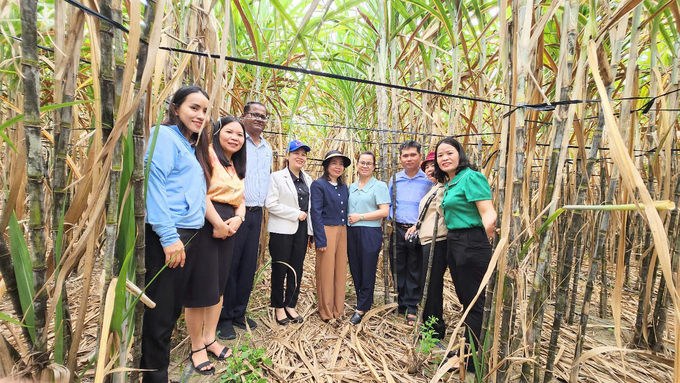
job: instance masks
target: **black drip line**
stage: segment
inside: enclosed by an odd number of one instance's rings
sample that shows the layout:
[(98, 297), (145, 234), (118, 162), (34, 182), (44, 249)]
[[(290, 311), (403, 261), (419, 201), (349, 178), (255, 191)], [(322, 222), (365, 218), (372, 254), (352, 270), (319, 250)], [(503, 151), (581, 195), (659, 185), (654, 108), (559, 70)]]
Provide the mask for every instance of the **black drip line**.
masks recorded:
[(496, 132), (482, 133), (475, 133), (452, 135), (446, 135), (430, 133), (421, 132), (403, 131), (356, 127), (339, 125), (335, 125), (300, 122), (293, 122), (278, 120), (267, 120), (270, 122), (280, 122), (292, 125), (303, 125), (319, 127), (324, 127), (342, 129), (365, 131), (372, 131), (410, 135), (416, 135), (432, 137), (440, 137), (444, 138), (448, 137), (452, 137), (456, 138), (461, 137), (495, 135), (501, 134)]
[[(165, 47), (159, 47), (159, 49), (174, 52), (189, 54), (198, 56), (222, 59), (233, 62), (272, 69), (292, 72), (340, 80), (401, 90), (412, 92), (424, 93), (439, 96), (509, 107), (514, 109), (503, 115), (503, 119), (519, 109), (527, 109), (539, 111), (550, 111), (555, 110), (556, 106), (583, 103), (593, 103), (600, 102), (600, 100), (567, 100), (534, 104), (529, 104), (513, 105), (508, 103), (480, 98), (410, 87), (400, 85), (377, 82), (377, 81), (356, 78), (318, 71), (262, 62), (258, 61), (206, 53), (177, 48)], [(91, 15), (109, 23), (114, 27), (128, 34), (129, 30), (121, 24), (102, 14), (79, 3), (72, 0), (64, 0), (68, 3)], [(645, 99), (652, 99), (642, 108), (648, 110), (657, 98), (662, 97), (674, 91), (665, 94), (653, 97), (646, 97)], [(641, 97), (629, 98), (630, 99), (643, 99)], [(147, 43), (148, 41), (140, 39)], [(624, 100), (624, 98), (615, 100)]]

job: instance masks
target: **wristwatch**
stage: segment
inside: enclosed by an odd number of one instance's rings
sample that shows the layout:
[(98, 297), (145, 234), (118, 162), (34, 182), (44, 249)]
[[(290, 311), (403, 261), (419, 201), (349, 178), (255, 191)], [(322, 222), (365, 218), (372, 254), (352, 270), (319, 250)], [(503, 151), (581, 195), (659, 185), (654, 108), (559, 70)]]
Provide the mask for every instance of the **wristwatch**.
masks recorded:
[(241, 222), (245, 222), (245, 216), (243, 215), (236, 215), (243, 221)]
[(362, 215), (364, 214), (360, 215), (360, 220), (363, 221), (364, 219), (364, 215)]

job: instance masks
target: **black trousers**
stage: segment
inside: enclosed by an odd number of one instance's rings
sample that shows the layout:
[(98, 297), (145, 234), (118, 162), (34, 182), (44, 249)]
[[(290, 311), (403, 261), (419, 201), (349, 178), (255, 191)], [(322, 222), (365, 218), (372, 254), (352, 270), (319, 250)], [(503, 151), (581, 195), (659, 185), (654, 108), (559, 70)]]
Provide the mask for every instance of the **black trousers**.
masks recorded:
[(238, 320), (242, 320), (245, 315), (247, 306), (250, 296), (257, 265), (258, 250), (262, 220), (262, 209), (255, 211), (246, 210), (245, 220), (238, 230), (234, 235), (235, 239), (233, 258), (231, 270), (226, 285), (223, 295), (223, 306), (220, 317), (220, 322)]
[[(307, 220), (299, 222), (298, 229), (295, 234), (288, 234), (270, 233), (269, 249), (272, 260), (271, 291), (271, 307), (278, 308), (290, 307), (293, 308), (296, 306), (299, 294), (302, 277), (304, 260), (306, 255), (308, 240), (308, 233)], [(284, 279), (286, 286), (284, 290)]]
[(375, 227), (349, 226), (347, 232), (348, 259), (350, 270), (354, 283), (357, 296), (357, 302), (356, 309), (365, 312), (371, 309), (373, 302), (378, 259), (382, 244), (382, 227)]
[[(447, 237), (447, 251), (449, 264), (453, 266), (455, 273), (453, 277), (454, 283), (459, 300), (465, 311), (475, 296), (488, 267), (492, 253), (492, 247), (483, 228), (471, 228), (467, 229), (449, 230)], [(474, 343), (475, 349), (479, 350), (479, 339), (481, 332), (483, 312), (485, 301), (485, 296), (483, 292), (472, 307), (464, 322), (466, 327), (465, 334), (468, 344)], [(468, 370), (474, 369), (473, 363), (468, 363)]]
[[(396, 237), (396, 257), (392, 255), (391, 259), (396, 262), (396, 276), (398, 296), (398, 309), (400, 313), (406, 311), (410, 314), (416, 314), (418, 310), (417, 306), (421, 299), (424, 280), (421, 275), (423, 268), (423, 260), (421, 250), (419, 246), (415, 249), (410, 249), (405, 246), (405, 234), (407, 230), (395, 225)], [(392, 254), (394, 236), (393, 234), (390, 241), (390, 254)]]
[[(170, 358), (171, 337), (176, 323), (181, 313), (186, 293), (187, 277), (187, 268), (189, 261), (185, 262), (185, 267), (167, 268), (158, 274), (165, 264), (165, 254), (161, 245), (159, 236), (152, 230), (151, 225), (147, 224), (145, 231), (146, 238), (145, 263), (146, 270), (145, 279), (147, 284), (146, 293), (157, 305), (154, 309), (146, 309), (143, 318), (142, 341), (142, 354), (139, 368), (154, 370), (143, 373), (143, 383), (167, 383)], [(198, 230), (188, 229), (177, 229), (180, 239), (185, 245), (186, 260), (200, 256), (196, 251), (196, 244), (194, 236)]]
[[(449, 264), (447, 258), (447, 240), (439, 240), (435, 245), (426, 300), (423, 310), (423, 323), (427, 322), (431, 318), (436, 318), (436, 322), (431, 326), (437, 333), (434, 338), (444, 339), (445, 335), (446, 327), (443, 317), (443, 299), (444, 277), (447, 267), (449, 268), (452, 278), (455, 274), (454, 265)], [(429, 262), (430, 251), (432, 244), (422, 245), (423, 258)], [(422, 273), (426, 276), (426, 271)]]

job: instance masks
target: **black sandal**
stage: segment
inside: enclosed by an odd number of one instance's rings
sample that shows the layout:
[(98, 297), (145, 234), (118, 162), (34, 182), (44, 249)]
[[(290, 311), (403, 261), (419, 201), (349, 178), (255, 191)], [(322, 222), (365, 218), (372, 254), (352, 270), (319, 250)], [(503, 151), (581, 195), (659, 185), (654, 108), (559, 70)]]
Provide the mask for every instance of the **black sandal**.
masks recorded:
[(213, 356), (214, 357), (218, 360), (222, 361), (227, 359), (227, 358), (232, 355), (227, 356), (227, 354), (231, 349), (225, 345), (219, 355), (216, 354), (207, 348), (213, 344), (216, 343), (216, 339), (210, 343), (205, 346), (206, 350), (208, 354)]
[(213, 366), (212, 368), (205, 370), (202, 369), (212, 363), (209, 360), (200, 364), (197, 366), (195, 365), (192, 357), (194, 353), (197, 353), (207, 348), (205, 346), (197, 350), (192, 350), (190, 353), (189, 358), (191, 362), (192, 366), (196, 372), (202, 375), (211, 375), (215, 373), (215, 367)]
[(412, 314), (408, 314), (406, 318), (406, 324), (411, 327), (415, 326), (415, 321), (416, 323), (417, 317), (416, 316)]
[(458, 365), (454, 367), (450, 367), (448, 371), (448, 373), (452, 373), (459, 369), (460, 362), (460, 358), (457, 352), (455, 351), (450, 351), (447, 355), (447, 357), (443, 360), (442, 365), (445, 365), (448, 361), (450, 359), (454, 358), (454, 357), (458, 359)]

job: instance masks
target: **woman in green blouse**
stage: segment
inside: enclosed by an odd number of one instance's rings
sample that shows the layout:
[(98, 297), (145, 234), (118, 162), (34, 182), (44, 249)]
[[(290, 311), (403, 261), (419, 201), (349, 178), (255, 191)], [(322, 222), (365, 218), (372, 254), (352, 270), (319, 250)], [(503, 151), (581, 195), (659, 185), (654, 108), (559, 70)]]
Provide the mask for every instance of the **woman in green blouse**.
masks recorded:
[[(447, 259), (455, 273), (453, 280), (457, 295), (465, 311), (474, 298), (488, 267), (492, 253), (492, 248), (489, 240), (494, 234), (497, 215), (493, 206), (490, 188), (485, 176), (478, 171), (475, 165), (471, 164), (460, 143), (452, 137), (447, 137), (439, 142), (436, 147), (435, 176), (439, 182), (445, 183), (444, 195), (441, 206), (448, 231), (447, 238)], [(464, 321), (466, 326), (465, 333), (468, 345), (474, 341), (475, 349), (479, 350), (479, 339), (481, 331), (485, 294), (481, 294)], [(474, 371), (474, 363), (467, 363), (467, 371)], [(452, 358), (456, 354), (451, 354), (447, 357)]]

